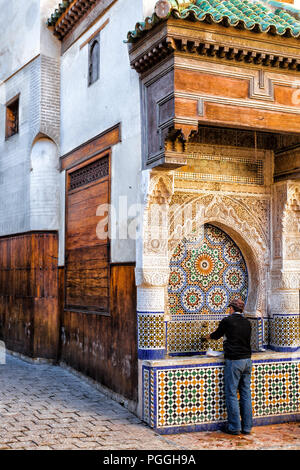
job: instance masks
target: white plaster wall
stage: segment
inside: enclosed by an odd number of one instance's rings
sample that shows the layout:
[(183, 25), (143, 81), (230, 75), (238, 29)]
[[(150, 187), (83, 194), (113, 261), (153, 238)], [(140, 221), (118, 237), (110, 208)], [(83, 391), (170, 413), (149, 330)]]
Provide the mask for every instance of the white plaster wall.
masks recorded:
[(59, 46), (57, 41), (46, 27), (46, 20), (57, 6), (59, 0), (0, 0), (0, 38), (0, 82), (8, 78), (35, 57), (41, 52), (52, 56), (57, 53)]
[[(152, 15), (154, 11), (155, 4), (157, 3), (157, 0), (143, 0), (143, 8), (144, 18), (148, 16), (152, 16)], [(142, 19), (138, 20), (141, 21), (141, 20)]]
[(0, 29), (1, 33), (0, 50), (0, 80), (6, 79), (39, 53), (40, 44), (39, 40), (40, 32), (39, 0), (13, 0), (9, 1), (5, 0), (0, 0)]
[(59, 0), (40, 0), (40, 53), (49, 57), (56, 58), (60, 56), (61, 44), (59, 40), (55, 37), (50, 29), (46, 25), (47, 20), (55, 10), (59, 4)]
[[(126, 39), (128, 31), (134, 28), (135, 24), (143, 18), (143, 2), (139, 0), (120, 0), (63, 54), (61, 61), (61, 154), (63, 155), (119, 122), (121, 122), (122, 142), (113, 147), (112, 158), (112, 175), (111, 200), (117, 215), (117, 227), (112, 227), (112, 231), (126, 228), (128, 223), (126, 207), (132, 209), (132, 205), (137, 203), (137, 180), (141, 165), (141, 131), (139, 77), (137, 73), (130, 68), (127, 43), (122, 42)], [(88, 88), (88, 44), (80, 50), (80, 45), (84, 43), (105, 21), (109, 17), (110, 21), (100, 34), (100, 79)], [(122, 239), (118, 240), (113, 239), (111, 243), (111, 254), (113, 262), (129, 262), (135, 260), (135, 240)], [(122, 208), (125, 198), (127, 198), (127, 205)]]
[(31, 153), (30, 191), (30, 230), (58, 230), (60, 221), (59, 216), (60, 205), (59, 172), (59, 158), (57, 146), (54, 142), (46, 138), (40, 138), (33, 145)]
[[(49, 226), (41, 222), (31, 223), (31, 210), (38, 202), (31, 203), (30, 198), (33, 194), (37, 195), (37, 186), (35, 193), (31, 191), (30, 186), (32, 179), (31, 151), (34, 140), (40, 133), (49, 134), (59, 141), (59, 75), (58, 61), (60, 52), (60, 44), (46, 25), (46, 19), (57, 5), (57, 0), (12, 0), (8, 2), (4, 0), (0, 0), (1, 13), (0, 18), (0, 236), (18, 233), (27, 231), (34, 227), (43, 226), (46, 230), (58, 225), (52, 221)], [(6, 103), (19, 94), (19, 133), (5, 140), (5, 125)], [(44, 186), (44, 181), (40, 178), (40, 184)]]
[(19, 132), (5, 141), (5, 124), (6, 112), (4, 104), (0, 104), (0, 235), (6, 235), (26, 231), (30, 229), (29, 210), (29, 186), (30, 164), (30, 153), (35, 131), (38, 127), (39, 115), (40, 91), (40, 62), (38, 57), (11, 77), (2, 87), (4, 102), (5, 103), (19, 94)]

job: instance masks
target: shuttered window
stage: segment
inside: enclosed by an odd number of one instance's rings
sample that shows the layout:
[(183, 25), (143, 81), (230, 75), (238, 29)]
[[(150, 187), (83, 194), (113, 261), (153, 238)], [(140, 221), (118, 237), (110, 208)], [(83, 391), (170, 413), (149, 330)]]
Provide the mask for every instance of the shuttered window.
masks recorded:
[[(109, 300), (110, 258), (108, 231), (108, 213), (105, 209), (109, 202), (109, 154), (102, 157), (68, 172), (68, 182), (66, 210), (66, 248), (65, 271), (65, 309), (77, 311), (109, 314)], [(106, 237), (99, 237), (98, 226), (103, 221)]]

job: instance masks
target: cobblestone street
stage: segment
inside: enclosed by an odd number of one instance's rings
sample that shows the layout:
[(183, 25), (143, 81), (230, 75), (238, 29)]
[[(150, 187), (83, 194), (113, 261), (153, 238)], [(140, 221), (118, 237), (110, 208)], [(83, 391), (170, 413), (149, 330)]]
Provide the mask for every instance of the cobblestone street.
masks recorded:
[(207, 450), (222, 449), (273, 450), (277, 449), (292, 450), (300, 450), (300, 423), (293, 423), (255, 427), (251, 436), (228, 436), (221, 432), (202, 432), (163, 436), (157, 434), (126, 409), (100, 392), (94, 387), (63, 368), (51, 365), (33, 365), (7, 354), (6, 364), (0, 366), (1, 391), (0, 414), (1, 418), (0, 439), (0, 450), (9, 449), (40, 450), (44, 449), (127, 450)]

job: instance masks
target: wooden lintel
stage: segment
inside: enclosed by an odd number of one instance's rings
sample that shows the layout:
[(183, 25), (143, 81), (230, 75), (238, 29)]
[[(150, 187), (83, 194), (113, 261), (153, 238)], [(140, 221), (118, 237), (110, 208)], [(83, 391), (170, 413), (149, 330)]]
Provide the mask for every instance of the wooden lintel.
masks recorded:
[(92, 139), (82, 144), (71, 151), (64, 155), (60, 159), (60, 167), (61, 171), (69, 169), (78, 164), (104, 151), (117, 143), (121, 142), (121, 124), (119, 123), (114, 126), (106, 130)]

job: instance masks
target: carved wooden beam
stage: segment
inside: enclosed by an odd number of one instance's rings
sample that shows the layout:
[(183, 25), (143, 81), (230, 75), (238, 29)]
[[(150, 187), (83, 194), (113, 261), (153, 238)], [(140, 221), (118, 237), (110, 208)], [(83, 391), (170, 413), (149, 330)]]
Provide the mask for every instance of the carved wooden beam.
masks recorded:
[(157, 43), (150, 45), (148, 49), (139, 56), (134, 58), (131, 62), (131, 67), (135, 69), (138, 73), (143, 73), (152, 68), (152, 66), (158, 63), (164, 58), (174, 52), (198, 55), (210, 57), (218, 57), (219, 59), (229, 61), (244, 62), (248, 64), (255, 64), (267, 67), (273, 67), (300, 71), (300, 63), (299, 58), (287, 55), (278, 55), (268, 54), (261, 51), (250, 48), (242, 47), (244, 48), (231, 47), (220, 43), (212, 42), (196, 40), (192, 38), (178, 38), (169, 34), (167, 38), (161, 40)]

